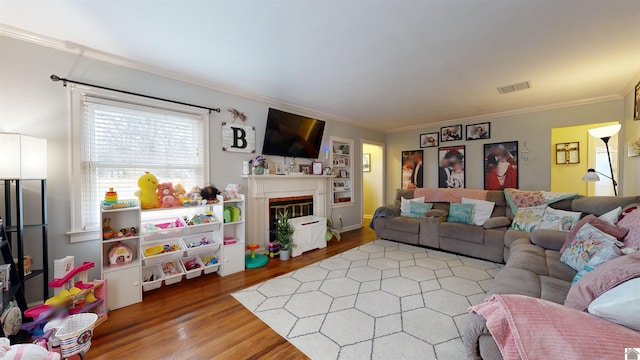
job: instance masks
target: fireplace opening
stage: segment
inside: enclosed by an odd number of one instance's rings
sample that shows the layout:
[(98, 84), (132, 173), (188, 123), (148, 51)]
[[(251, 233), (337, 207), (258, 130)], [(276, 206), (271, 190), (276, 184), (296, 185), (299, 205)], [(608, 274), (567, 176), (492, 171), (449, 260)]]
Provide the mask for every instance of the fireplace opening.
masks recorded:
[(313, 215), (314, 204), (312, 195), (301, 196), (278, 198), (269, 198), (269, 235), (270, 241), (274, 241), (275, 237), (272, 232), (276, 223), (278, 214), (287, 212), (290, 219), (298, 217)]

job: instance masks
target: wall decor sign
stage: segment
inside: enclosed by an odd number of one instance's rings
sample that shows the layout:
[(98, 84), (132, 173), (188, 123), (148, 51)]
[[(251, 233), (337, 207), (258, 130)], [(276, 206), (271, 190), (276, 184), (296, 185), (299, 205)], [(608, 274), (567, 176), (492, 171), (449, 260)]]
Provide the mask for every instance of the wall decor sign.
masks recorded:
[(457, 146), (441, 147), (438, 149), (439, 169), (438, 176), (439, 188), (465, 188), (465, 146), (463, 145)]
[(580, 163), (579, 150), (579, 142), (570, 142), (568, 143), (560, 143), (556, 144), (556, 164), (575, 164)]
[(502, 190), (506, 188), (518, 188), (518, 141), (507, 142), (488, 144), (484, 144), (484, 189), (489, 190)]
[(367, 153), (363, 154), (363, 172), (371, 172), (371, 155), (370, 153)]
[(419, 188), (423, 187), (423, 168), (422, 164), (423, 154), (423, 150), (414, 150), (410, 151), (402, 151), (401, 178), (401, 189), (414, 188)]
[(255, 127), (235, 124), (232, 123), (222, 122), (222, 127), (221, 131), (222, 135), (222, 150), (232, 152), (255, 153), (256, 139), (256, 134)]
[(484, 122), (486, 123), (481, 123), (466, 125), (466, 140), (471, 140), (490, 139), (490, 122)]
[(442, 142), (462, 140), (463, 138), (462, 129), (462, 125), (454, 125), (456, 126), (451, 126), (441, 127), (440, 132), (440, 141)]
[(420, 137), (420, 148), (438, 147), (439, 143), (439, 133), (437, 132), (432, 132), (434, 133), (429, 133), (421, 134)]

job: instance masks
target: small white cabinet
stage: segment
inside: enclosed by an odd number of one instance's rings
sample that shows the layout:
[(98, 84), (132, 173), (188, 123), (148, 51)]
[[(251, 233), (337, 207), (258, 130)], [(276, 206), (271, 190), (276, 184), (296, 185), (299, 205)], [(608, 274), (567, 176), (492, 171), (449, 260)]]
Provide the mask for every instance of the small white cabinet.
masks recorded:
[(218, 274), (225, 276), (245, 270), (245, 255), (246, 251), (245, 230), (245, 199), (243, 194), (239, 194), (237, 199), (226, 200), (223, 204), (225, 209), (223, 211), (227, 210), (232, 207), (239, 209), (239, 217), (236, 219), (231, 218), (226, 220), (223, 226), (224, 240), (235, 239), (235, 244), (222, 245), (222, 263)]
[(141, 268), (138, 262), (138, 266), (123, 268), (107, 272), (102, 275), (107, 285), (107, 304), (109, 309), (113, 310), (137, 303), (142, 301), (141, 280)]

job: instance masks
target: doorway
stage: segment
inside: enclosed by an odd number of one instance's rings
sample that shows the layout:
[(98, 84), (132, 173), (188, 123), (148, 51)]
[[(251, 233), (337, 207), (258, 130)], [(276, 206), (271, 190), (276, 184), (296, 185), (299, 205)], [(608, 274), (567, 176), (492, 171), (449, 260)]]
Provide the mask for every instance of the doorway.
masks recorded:
[(366, 226), (372, 218), (374, 213), (377, 208), (384, 205), (384, 144), (372, 141), (365, 140), (361, 140), (363, 158), (362, 161), (362, 201), (363, 221)]

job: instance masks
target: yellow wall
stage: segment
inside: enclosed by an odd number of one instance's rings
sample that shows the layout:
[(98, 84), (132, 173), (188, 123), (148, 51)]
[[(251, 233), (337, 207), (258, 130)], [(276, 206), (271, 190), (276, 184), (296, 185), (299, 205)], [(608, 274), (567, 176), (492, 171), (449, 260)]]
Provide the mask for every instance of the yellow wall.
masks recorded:
[[(582, 195), (587, 195), (587, 189), (588, 183), (581, 180), (582, 176), (587, 172), (589, 158), (588, 143), (589, 137), (588, 130), (594, 128), (602, 126), (617, 124), (619, 122), (609, 122), (593, 124), (556, 128), (552, 128), (551, 139), (551, 144), (552, 148), (551, 155), (551, 192), (576, 192)], [(580, 142), (580, 163), (576, 164), (556, 164), (556, 143), (566, 143), (568, 142)]]
[(362, 149), (362, 154), (371, 153), (371, 172), (363, 172), (363, 215), (366, 219), (372, 217), (377, 207), (384, 205), (384, 201), (383, 196), (384, 192), (383, 185), (384, 172), (383, 165), (383, 150), (382, 146), (364, 143)]

